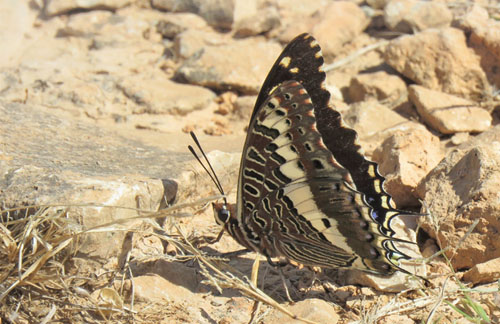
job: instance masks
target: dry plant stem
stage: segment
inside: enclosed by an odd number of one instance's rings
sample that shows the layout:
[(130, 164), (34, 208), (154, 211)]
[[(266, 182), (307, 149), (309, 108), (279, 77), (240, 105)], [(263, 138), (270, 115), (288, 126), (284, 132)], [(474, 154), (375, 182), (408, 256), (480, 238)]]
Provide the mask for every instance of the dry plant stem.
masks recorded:
[(440, 293), (437, 301), (433, 307), (426, 320), (426, 324), (430, 324), (434, 315), (435, 315), (437, 309), (441, 304), (444, 299), (445, 289), (449, 277), (447, 278), (446, 278), (440, 290)]
[(362, 48), (350, 55), (343, 59), (328, 65), (325, 65), (324, 69), (325, 73), (339, 68), (353, 61), (359, 57), (371, 51), (383, 46), (387, 45), (389, 42), (384, 40), (367, 46)]

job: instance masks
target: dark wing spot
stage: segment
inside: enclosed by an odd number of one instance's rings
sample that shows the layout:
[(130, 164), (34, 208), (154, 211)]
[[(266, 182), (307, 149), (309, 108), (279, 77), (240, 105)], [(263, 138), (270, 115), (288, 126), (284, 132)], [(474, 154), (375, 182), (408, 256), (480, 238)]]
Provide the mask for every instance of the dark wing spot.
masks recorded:
[(291, 107), (292, 105), (292, 109), (293, 107), (294, 109), (298, 108), (298, 104), (296, 103), (292, 103)]
[(294, 145), (290, 145), (290, 148), (292, 152), (297, 153), (298, 153), (297, 149)]
[(310, 144), (309, 143), (305, 143), (304, 146), (307, 151), (312, 152), (312, 148)]
[(273, 152), (270, 156), (270, 158), (277, 162), (279, 164), (284, 164), (286, 161), (287, 160), (280, 155), (275, 152)]
[(272, 109), (276, 108), (275, 104), (271, 103), (273, 102), (269, 102), (268, 101), (267, 106)]
[(284, 96), (286, 100), (290, 100), (291, 99), (291, 95), (289, 93), (285, 93)]
[(271, 142), (272, 143), (270, 143), (266, 146), (264, 150), (268, 152), (273, 152), (279, 147), (276, 144)]
[(304, 166), (301, 161), (297, 161), (297, 166), (302, 170), (306, 169), (304, 167)]
[(324, 169), (325, 168), (323, 164), (320, 160), (315, 159), (313, 160), (312, 160), (314, 168), (318, 170), (320, 169)]
[(285, 116), (286, 112), (282, 110), (276, 110), (276, 114), (279, 116)]
[(254, 187), (248, 184), (247, 184), (243, 187), (245, 191), (254, 196), (257, 196), (259, 194), (258, 190)]

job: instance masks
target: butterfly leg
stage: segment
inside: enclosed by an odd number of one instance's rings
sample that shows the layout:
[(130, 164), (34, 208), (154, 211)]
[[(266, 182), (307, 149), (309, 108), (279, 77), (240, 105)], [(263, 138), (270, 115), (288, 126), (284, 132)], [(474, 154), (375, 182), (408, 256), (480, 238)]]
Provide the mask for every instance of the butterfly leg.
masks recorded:
[(215, 239), (209, 240), (207, 242), (208, 244), (212, 244), (217, 243), (221, 239), (224, 232), (225, 231), (223, 227)]
[(266, 256), (269, 264), (277, 269), (278, 269), (279, 274), (284, 288), (287, 299), (289, 302), (294, 303), (294, 300), (290, 297), (290, 293), (289, 293), (287, 281), (284, 275), (283, 268), (285, 266), (289, 263), (286, 261), (281, 260), (277, 262), (272, 261), (270, 257)]

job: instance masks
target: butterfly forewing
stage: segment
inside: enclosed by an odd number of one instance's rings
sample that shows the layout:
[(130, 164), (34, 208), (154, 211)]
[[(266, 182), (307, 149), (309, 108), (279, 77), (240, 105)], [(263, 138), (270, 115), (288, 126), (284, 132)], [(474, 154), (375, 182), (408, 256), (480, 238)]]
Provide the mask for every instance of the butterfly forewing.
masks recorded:
[(329, 106), (330, 95), (324, 86), (325, 74), (322, 70), (323, 60), (319, 46), (311, 35), (303, 34), (294, 39), (284, 50), (272, 68), (261, 89), (251, 118), (240, 167), (236, 213), (233, 232), (238, 232), (238, 240), (246, 240), (244, 245), (271, 257), (282, 256), (294, 261), (313, 266), (336, 267), (349, 267), (387, 274), (399, 269), (397, 265), (399, 258), (409, 258), (394, 247), (390, 220), (399, 215), (399, 211), (392, 207), (390, 197), (383, 189), (384, 178), (378, 173), (376, 164), (364, 158), (361, 148), (356, 140), (356, 132), (343, 125), (340, 114)]

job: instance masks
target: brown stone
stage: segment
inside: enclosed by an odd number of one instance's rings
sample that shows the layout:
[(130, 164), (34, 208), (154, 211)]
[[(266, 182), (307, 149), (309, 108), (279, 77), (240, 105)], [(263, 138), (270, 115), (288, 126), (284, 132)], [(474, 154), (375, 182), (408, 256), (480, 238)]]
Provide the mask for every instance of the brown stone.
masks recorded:
[(463, 278), (466, 281), (471, 282), (474, 284), (481, 284), (493, 282), (500, 278), (500, 258), (496, 258), (479, 264), (474, 265), (473, 267), (464, 273)]
[[(466, 142), (453, 151), (430, 172), (417, 189), (420, 198), (424, 200), (428, 207), (431, 217), (421, 218), (422, 228), (440, 244), (441, 249), (447, 249), (446, 253), (455, 269), (471, 268), (476, 264), (500, 257), (500, 224), (498, 215), (500, 215), (500, 200), (498, 194), (500, 190), (500, 178), (496, 175), (500, 174), (500, 128), (497, 126)], [(464, 236), (476, 219), (480, 222), (464, 241)]]
[(485, 75), (479, 63), (479, 59), (467, 45), (463, 32), (453, 28), (443, 28), (441, 29), (429, 29), (415, 35), (401, 37), (393, 41), (387, 46), (384, 56), (386, 63), (417, 84), (432, 90), (436, 90), (470, 99), (481, 99), (489, 90), (489, 85)]
[(427, 124), (436, 130), (444, 134), (451, 134), (461, 132), (482, 132), (491, 127), (492, 117), (486, 110), (479, 107), (472, 102), (468, 100), (436, 91), (430, 90), (420, 86), (413, 85), (409, 87), (409, 98), (415, 105), (419, 114)]
[[(286, 307), (293, 315), (320, 324), (336, 324), (340, 318), (333, 306), (325, 301), (320, 299), (309, 299), (297, 302), (293, 305)], [(274, 309), (264, 318), (264, 322), (274, 323), (279, 322), (293, 324), (303, 323), (303, 321), (292, 319), (287, 315), (276, 309)]]
[(497, 88), (500, 87), (500, 71), (499, 73), (500, 48), (499, 44), (500, 38), (500, 24), (496, 19), (489, 17), (488, 11), (484, 8), (476, 4), (474, 4), (457, 22), (459, 28), (463, 29), (466, 33), (470, 35), (469, 40), (469, 45), (474, 49), (475, 53), (481, 57), (481, 66), (485, 72), (491, 84), (494, 84)]
[(383, 100), (388, 98), (391, 100), (396, 100), (406, 95), (406, 84), (402, 79), (395, 75), (389, 74), (384, 71), (379, 71), (379, 72), (360, 74), (351, 79), (351, 82), (349, 86), (349, 99), (355, 102), (373, 99), (378, 100)]

